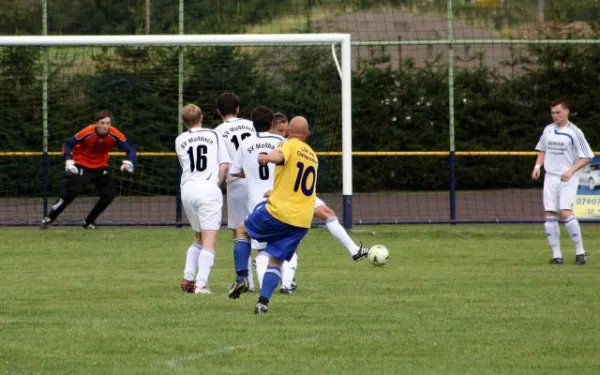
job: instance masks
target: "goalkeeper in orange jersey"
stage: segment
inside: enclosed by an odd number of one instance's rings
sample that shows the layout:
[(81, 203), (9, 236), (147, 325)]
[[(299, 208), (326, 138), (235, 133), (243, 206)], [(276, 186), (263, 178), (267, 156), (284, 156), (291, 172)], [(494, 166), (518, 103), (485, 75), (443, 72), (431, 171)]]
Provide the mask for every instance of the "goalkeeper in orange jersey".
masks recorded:
[(95, 219), (110, 205), (117, 193), (113, 181), (107, 168), (109, 157), (109, 153), (115, 146), (126, 152), (128, 158), (122, 162), (121, 170), (133, 174), (136, 157), (136, 151), (133, 145), (129, 143), (124, 134), (112, 126), (112, 113), (107, 110), (102, 110), (95, 117), (96, 122), (86, 127), (63, 143), (63, 153), (65, 160), (65, 170), (67, 174), (65, 192), (55, 203), (48, 214), (41, 222), (41, 229), (45, 229), (53, 223), (56, 219), (75, 198), (80, 195), (88, 184), (93, 183), (99, 195), (99, 199), (83, 222), (83, 228), (88, 229), (96, 229)]

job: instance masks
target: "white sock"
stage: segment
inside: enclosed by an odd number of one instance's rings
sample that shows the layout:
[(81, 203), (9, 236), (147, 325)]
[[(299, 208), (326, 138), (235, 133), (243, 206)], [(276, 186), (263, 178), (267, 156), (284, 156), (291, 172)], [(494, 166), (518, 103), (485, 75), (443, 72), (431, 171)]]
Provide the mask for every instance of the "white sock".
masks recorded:
[(264, 275), (266, 272), (268, 265), (269, 260), (269, 256), (264, 250), (260, 250), (262, 251), (259, 251), (255, 258), (256, 265), (257, 277), (259, 283), (259, 287), (262, 288), (262, 283)]
[(190, 281), (195, 280), (196, 276), (199, 255), (202, 248), (199, 244), (194, 243), (188, 248), (187, 252), (184, 273), (184, 279)]
[(569, 217), (564, 223), (567, 229), (575, 247), (576, 255), (584, 254), (585, 252), (583, 245), (583, 239), (582, 239), (580, 226), (578, 220), (573, 216)]
[(562, 258), (562, 254), (560, 248), (560, 230), (558, 222), (558, 218), (554, 217), (547, 217), (544, 226), (546, 233), (548, 242), (552, 250), (553, 254), (553, 258)]
[(202, 248), (198, 260), (198, 271), (196, 279), (196, 285), (200, 286), (204, 286), (208, 285), (208, 281), (215, 259), (215, 254), (214, 249)]
[(337, 217), (333, 217), (328, 219), (326, 223), (326, 227), (331, 234), (347, 249), (351, 256), (357, 254), (359, 250), (359, 246), (351, 239), (346, 231), (342, 225), (338, 221)]
[(282, 266), (281, 270), (282, 276), (281, 283), (282, 287), (290, 289), (292, 288), (292, 283), (294, 279), (297, 267), (298, 261), (298, 257), (296, 252), (289, 261), (285, 261)]
[(252, 257), (250, 256), (248, 260), (248, 278), (247, 278), (249, 286), (249, 289), (254, 289), (254, 281), (252, 263)]

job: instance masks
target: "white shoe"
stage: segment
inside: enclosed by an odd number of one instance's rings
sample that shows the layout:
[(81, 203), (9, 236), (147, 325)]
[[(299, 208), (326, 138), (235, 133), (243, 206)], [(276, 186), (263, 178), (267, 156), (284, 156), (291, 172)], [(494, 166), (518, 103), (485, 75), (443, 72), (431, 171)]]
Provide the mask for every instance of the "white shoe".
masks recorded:
[(194, 294), (212, 294), (212, 293), (208, 288), (206, 285), (196, 285), (194, 289)]

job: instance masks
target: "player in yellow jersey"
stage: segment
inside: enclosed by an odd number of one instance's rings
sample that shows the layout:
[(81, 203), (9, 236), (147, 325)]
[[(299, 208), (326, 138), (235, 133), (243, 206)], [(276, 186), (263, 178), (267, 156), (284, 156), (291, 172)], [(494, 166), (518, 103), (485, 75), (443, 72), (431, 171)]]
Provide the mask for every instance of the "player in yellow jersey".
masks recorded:
[(255, 313), (259, 314), (268, 312), (268, 302), (281, 279), (281, 266), (283, 261), (291, 259), (298, 245), (309, 229), (313, 218), (318, 165), (316, 154), (306, 142), (310, 134), (307, 120), (303, 117), (295, 117), (290, 121), (289, 132), (289, 139), (268, 154), (260, 154), (258, 160), (261, 165), (266, 165), (270, 162), (276, 165), (274, 186), (268, 200), (258, 205), (255, 209), (236, 229), (236, 240), (234, 246), (234, 258), (237, 277), (229, 293), (229, 297), (235, 299), (248, 290), (248, 259), (251, 249), (250, 238), (267, 243), (265, 251), (269, 256), (269, 261), (260, 292), (260, 296), (255, 308)]

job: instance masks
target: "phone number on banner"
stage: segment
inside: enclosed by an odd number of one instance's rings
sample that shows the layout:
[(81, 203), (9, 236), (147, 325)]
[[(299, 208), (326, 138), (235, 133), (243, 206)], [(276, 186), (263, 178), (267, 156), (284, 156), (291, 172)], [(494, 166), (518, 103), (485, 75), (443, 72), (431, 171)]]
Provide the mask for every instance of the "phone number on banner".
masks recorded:
[(575, 208), (575, 214), (578, 218), (582, 218), (595, 219), (600, 220), (600, 195), (578, 195), (576, 199)]

